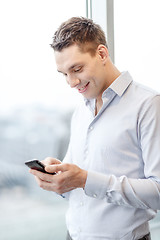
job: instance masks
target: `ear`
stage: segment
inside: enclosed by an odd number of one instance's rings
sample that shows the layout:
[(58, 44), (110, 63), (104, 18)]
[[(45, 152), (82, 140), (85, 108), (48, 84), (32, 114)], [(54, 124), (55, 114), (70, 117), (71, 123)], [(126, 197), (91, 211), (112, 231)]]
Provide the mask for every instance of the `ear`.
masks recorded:
[(99, 56), (103, 62), (105, 64), (108, 59), (109, 55), (109, 53), (107, 47), (101, 44), (97, 47), (97, 52)]

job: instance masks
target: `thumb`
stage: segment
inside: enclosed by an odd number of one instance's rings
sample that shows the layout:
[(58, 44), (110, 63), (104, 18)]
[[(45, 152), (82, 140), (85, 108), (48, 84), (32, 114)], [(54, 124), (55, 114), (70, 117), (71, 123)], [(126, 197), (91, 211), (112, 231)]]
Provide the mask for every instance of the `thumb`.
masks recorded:
[(67, 164), (61, 163), (61, 164), (47, 165), (45, 168), (46, 171), (50, 173), (56, 172), (60, 172), (58, 171), (63, 172), (64, 172), (68, 170)]
[(49, 157), (46, 158), (42, 161), (44, 164), (45, 165), (60, 164), (61, 162), (61, 161), (55, 158)]

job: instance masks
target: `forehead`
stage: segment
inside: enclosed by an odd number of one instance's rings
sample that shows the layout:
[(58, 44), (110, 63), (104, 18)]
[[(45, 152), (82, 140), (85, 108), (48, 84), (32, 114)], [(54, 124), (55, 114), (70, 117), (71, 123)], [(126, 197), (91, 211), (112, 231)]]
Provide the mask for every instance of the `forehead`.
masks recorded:
[(85, 64), (88, 60), (89, 62), (89, 58), (91, 58), (91, 55), (89, 53), (85, 53), (81, 52), (78, 46), (77, 45), (73, 45), (68, 47), (63, 49), (63, 50), (59, 52), (60, 51), (55, 51), (55, 59), (58, 71), (66, 71), (73, 66), (75, 66), (79, 64)]

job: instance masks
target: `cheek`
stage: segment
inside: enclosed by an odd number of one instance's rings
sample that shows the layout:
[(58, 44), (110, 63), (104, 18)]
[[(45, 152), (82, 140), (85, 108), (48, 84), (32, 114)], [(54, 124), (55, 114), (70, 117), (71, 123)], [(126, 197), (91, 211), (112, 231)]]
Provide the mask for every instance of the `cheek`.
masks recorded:
[(92, 74), (89, 72), (84, 72), (79, 75), (79, 79), (83, 82), (87, 82), (87, 81), (91, 82), (93, 77), (92, 78)]
[(80, 78), (81, 82), (85, 82), (89, 81), (92, 85), (96, 86), (97, 85), (98, 87), (99, 83), (99, 72), (100, 72), (98, 68), (96, 66), (92, 66), (92, 67), (85, 69), (85, 71), (79, 74), (79, 80)]

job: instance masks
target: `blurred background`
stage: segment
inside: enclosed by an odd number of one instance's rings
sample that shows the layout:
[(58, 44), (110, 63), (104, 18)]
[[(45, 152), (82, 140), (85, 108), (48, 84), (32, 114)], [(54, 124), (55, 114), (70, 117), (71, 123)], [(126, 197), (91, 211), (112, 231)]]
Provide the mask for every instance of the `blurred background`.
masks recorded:
[[(66, 235), (65, 214), (68, 203), (60, 197), (53, 193), (42, 190), (36, 184), (33, 178), (28, 172), (28, 168), (24, 165), (24, 161), (34, 158), (43, 159), (49, 155), (63, 160), (67, 149), (70, 132), (70, 120), (75, 107), (81, 99), (77, 92), (69, 88), (62, 75), (57, 73), (53, 51), (50, 46), (54, 32), (62, 22), (73, 16), (82, 16), (91, 18), (101, 25), (107, 36), (110, 53), (112, 59), (120, 71), (128, 70), (135, 80), (160, 92), (159, 66), (160, 44), (160, 32), (159, 28), (160, 16), (160, 0), (113, 0), (61, 0), (57, 1), (49, 0), (0, 0), (0, 166), (0, 240), (28, 240), (40, 240), (47, 239), (64, 240)], [(158, 240), (160, 236), (160, 217), (158, 212), (157, 218), (150, 222), (153, 240)]]

